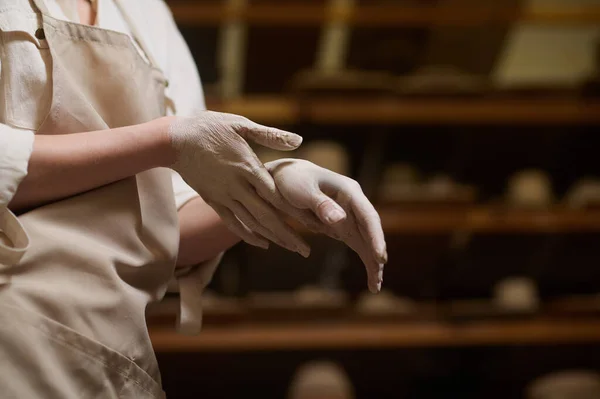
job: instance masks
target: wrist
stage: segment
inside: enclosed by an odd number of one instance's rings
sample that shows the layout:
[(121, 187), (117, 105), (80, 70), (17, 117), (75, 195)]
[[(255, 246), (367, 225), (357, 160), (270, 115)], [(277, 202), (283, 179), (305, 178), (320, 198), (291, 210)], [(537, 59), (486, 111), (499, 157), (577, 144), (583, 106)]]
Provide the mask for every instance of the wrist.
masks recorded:
[(168, 116), (159, 118), (147, 123), (148, 136), (151, 141), (151, 146), (154, 158), (158, 164), (157, 167), (171, 167), (176, 162), (177, 154), (173, 146), (169, 131), (172, 123), (176, 117), (172, 116)]

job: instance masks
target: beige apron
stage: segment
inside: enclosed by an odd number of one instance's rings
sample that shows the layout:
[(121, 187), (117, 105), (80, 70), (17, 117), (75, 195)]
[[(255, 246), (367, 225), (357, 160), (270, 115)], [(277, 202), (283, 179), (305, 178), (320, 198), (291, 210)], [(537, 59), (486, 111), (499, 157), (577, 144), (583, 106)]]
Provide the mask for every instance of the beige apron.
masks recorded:
[[(165, 397), (160, 385), (160, 375), (146, 326), (144, 312), (148, 303), (162, 298), (174, 270), (179, 238), (177, 215), (169, 172), (165, 169), (157, 169), (21, 214), (18, 219), (29, 235), (30, 247), (25, 253), (17, 251), (13, 257), (19, 263), (0, 267), (0, 397), (5, 398), (78, 398), (154, 398)], [(43, 24), (35, 36), (47, 41), (52, 57), (53, 100), (51, 110), (37, 134), (60, 134), (113, 128), (146, 122), (165, 114), (165, 80), (142, 42), (136, 38), (150, 61), (140, 56), (128, 35), (51, 18), (42, 0), (34, 0)], [(18, 243), (23, 249), (27, 244), (21, 236)]]

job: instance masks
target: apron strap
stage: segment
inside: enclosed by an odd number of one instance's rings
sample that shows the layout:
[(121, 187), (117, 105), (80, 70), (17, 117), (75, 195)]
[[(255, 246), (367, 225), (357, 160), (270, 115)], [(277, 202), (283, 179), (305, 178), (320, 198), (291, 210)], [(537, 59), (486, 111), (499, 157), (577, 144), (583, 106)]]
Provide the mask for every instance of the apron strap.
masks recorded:
[(134, 22), (123, 3), (121, 0), (114, 0), (114, 2), (117, 6), (126, 22), (131, 30), (132, 36), (137, 43), (145, 54), (152, 67), (156, 69), (160, 69), (160, 68), (148, 46), (143, 37), (139, 32), (137, 25)]
[(42, 14), (46, 15), (50, 15), (50, 13), (46, 5), (44, 0), (33, 0), (34, 4)]

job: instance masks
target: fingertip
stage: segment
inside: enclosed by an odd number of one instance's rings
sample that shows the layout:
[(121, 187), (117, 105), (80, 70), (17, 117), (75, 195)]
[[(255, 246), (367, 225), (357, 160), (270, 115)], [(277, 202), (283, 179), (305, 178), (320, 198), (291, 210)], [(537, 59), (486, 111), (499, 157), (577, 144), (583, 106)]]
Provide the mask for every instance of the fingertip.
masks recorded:
[(384, 243), (379, 245), (374, 245), (375, 249), (374, 251), (375, 253), (375, 259), (376, 257), (378, 263), (383, 264), (387, 264), (388, 260), (388, 256), (386, 244)]
[(296, 253), (300, 254), (302, 257), (307, 258), (309, 257), (311, 252), (311, 248), (309, 244), (299, 237), (297, 239), (296, 249)]
[(369, 291), (373, 294), (377, 294), (379, 291), (378, 286), (379, 285), (372, 282), (371, 282), (367, 285), (369, 285)]
[(286, 144), (292, 148), (294, 150), (301, 146), (301, 145), (303, 141), (303, 137), (297, 134), (288, 132), (283, 132), (285, 137), (286, 137)]
[(305, 258), (308, 258), (310, 255), (311, 251), (310, 247), (306, 248), (303, 248), (298, 251), (299, 254)]
[(320, 219), (325, 223), (329, 225), (333, 225), (338, 223), (346, 219), (347, 215), (344, 209), (339, 206), (336, 202), (331, 199), (327, 197), (326, 199), (321, 202), (318, 206), (318, 214)]
[(267, 128), (267, 137), (272, 140), (273, 144), (285, 151), (290, 151), (295, 150), (300, 147), (303, 141), (303, 137), (295, 133), (290, 132), (283, 130), (275, 128)]

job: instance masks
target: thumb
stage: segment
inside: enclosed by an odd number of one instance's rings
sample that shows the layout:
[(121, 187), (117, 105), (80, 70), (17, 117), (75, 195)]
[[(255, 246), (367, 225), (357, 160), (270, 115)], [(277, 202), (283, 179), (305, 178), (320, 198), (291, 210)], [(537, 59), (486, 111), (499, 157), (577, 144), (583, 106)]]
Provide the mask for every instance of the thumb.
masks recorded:
[(289, 151), (297, 149), (302, 144), (303, 138), (296, 134), (275, 128), (264, 126), (248, 120), (239, 130), (238, 134), (248, 141), (253, 141), (258, 144), (272, 149), (284, 151)]
[(347, 215), (343, 208), (332, 199), (319, 190), (315, 196), (311, 199), (311, 208), (321, 221), (327, 225), (333, 225), (346, 219)]

